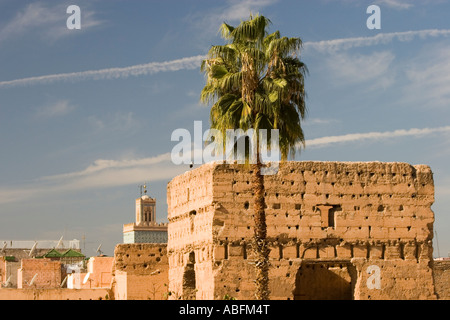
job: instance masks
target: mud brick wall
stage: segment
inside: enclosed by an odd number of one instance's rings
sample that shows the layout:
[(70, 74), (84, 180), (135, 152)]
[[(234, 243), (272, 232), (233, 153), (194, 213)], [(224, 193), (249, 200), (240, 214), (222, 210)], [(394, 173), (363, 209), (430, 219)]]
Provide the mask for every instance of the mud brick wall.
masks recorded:
[[(167, 191), (168, 203), (168, 244), (169, 274), (169, 289), (173, 294), (170, 299), (186, 299), (194, 295), (201, 299), (213, 299), (214, 288), (213, 273), (213, 235), (216, 231), (213, 226), (217, 223), (223, 223), (223, 221), (215, 221), (214, 217), (216, 209), (213, 200), (213, 172), (216, 167), (212, 164), (207, 164), (196, 170), (189, 171), (177, 179), (172, 180), (169, 184)], [(193, 262), (195, 262), (195, 277), (189, 276), (193, 274)], [(197, 288), (194, 283), (203, 283)]]
[(38, 289), (0, 289), (0, 300), (108, 300), (112, 297), (110, 290), (102, 288), (100, 289), (72, 289), (62, 288), (42, 289)]
[(89, 284), (89, 288), (111, 288), (111, 283), (114, 264), (114, 257), (106, 257), (100, 256), (98, 257), (91, 257), (88, 262), (87, 270), (90, 275), (89, 279), (91, 280)]
[(4, 258), (5, 257), (0, 257), (0, 282), (5, 283), (7, 279), (6, 268), (6, 262)]
[[(271, 299), (291, 299), (304, 295), (298, 288), (302, 280), (300, 275), (310, 263), (323, 261), (320, 267), (335, 271), (334, 261), (343, 262), (350, 278), (352, 299), (436, 299), (431, 268), (434, 213), (430, 210), (435, 198), (432, 170), (426, 165), (413, 166), (406, 163), (357, 162), (287, 162), (281, 164), (277, 174), (265, 176), (267, 228), (271, 263)], [(253, 215), (253, 198), (250, 169), (241, 165), (207, 164), (174, 178), (168, 185), (169, 235), (168, 253), (170, 287), (181, 298), (192, 298), (192, 291), (197, 299), (220, 299), (226, 294), (241, 299), (252, 299), (254, 290), (252, 257)], [(367, 271), (373, 264), (380, 268), (381, 287), (371, 290), (367, 285), (371, 275)]]
[(450, 260), (446, 260), (442, 261), (435, 260), (433, 266), (434, 278), (435, 282), (436, 292), (438, 299), (446, 300), (450, 300)]
[(115, 282), (113, 286), (114, 295), (116, 300), (161, 300), (166, 298), (168, 291), (168, 271), (167, 244), (139, 243), (136, 244), (120, 244), (116, 245), (114, 255), (114, 263), (113, 274)]
[[(62, 280), (62, 276), (61, 261), (53, 261), (49, 259), (22, 259), (21, 264), (21, 268), (18, 272), (18, 288), (22, 288), (26, 289), (31, 288), (59, 288)], [(30, 287), (29, 285), (36, 274), (37, 275)]]

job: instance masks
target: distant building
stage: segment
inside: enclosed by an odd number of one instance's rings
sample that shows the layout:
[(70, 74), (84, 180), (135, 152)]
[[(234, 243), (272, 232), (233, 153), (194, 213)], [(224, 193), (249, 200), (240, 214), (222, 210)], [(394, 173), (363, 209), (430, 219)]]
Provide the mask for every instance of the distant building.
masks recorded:
[(74, 272), (68, 275), (67, 282), (67, 289), (81, 289), (104, 288), (110, 288), (112, 280), (112, 273), (114, 265), (114, 257), (98, 256), (96, 257), (90, 257), (87, 263), (87, 269), (83, 272)]
[(19, 289), (30, 288), (47, 289), (60, 287), (62, 280), (62, 274), (61, 261), (44, 258), (32, 258), (30, 259), (21, 259), (21, 268), (17, 270), (17, 288)]
[(123, 225), (123, 241), (125, 244), (134, 243), (167, 243), (168, 239), (168, 223), (156, 223), (156, 199), (152, 198), (147, 195), (145, 189), (144, 195), (136, 199), (136, 205), (135, 216), (136, 222)]
[(60, 263), (66, 267), (66, 268), (73, 269), (73, 265), (78, 265), (83, 266), (83, 263), (85, 259), (85, 255), (80, 252), (76, 251), (72, 249), (69, 249), (65, 251), (59, 251), (55, 249), (52, 249), (45, 254), (41, 257), (39, 258), (46, 258), (52, 260), (58, 260), (62, 262)]
[(450, 261), (450, 257), (437, 257), (439, 258), (435, 258), (434, 261)]
[[(0, 240), (0, 279), (1, 287), (16, 288), (22, 284), (21, 280), (18, 283), (18, 269), (26, 270), (30, 269), (31, 262), (26, 262), (23, 267), (22, 260), (26, 259), (41, 258), (45, 258), (51, 261), (59, 260), (66, 267), (69, 263), (82, 262), (85, 256), (81, 254), (80, 245), (80, 241), (76, 239), (70, 240), (39, 240), (35, 241), (21, 240)], [(23, 279), (31, 281), (31, 279), (27, 279), (27, 273), (22, 273)], [(40, 283), (40, 277), (36, 283)], [(41, 268), (34, 266), (31, 269), (35, 268)]]

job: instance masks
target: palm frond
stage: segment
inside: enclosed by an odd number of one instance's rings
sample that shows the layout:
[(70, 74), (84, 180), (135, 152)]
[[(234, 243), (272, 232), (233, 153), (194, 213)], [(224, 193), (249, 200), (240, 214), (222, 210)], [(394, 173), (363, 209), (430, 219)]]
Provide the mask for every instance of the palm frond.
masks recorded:
[(267, 30), (270, 24), (270, 20), (261, 15), (251, 16), (248, 21), (243, 21), (236, 27), (223, 23), (219, 30), (228, 43), (224, 45), (212, 46), (208, 53), (208, 57), (202, 62), (201, 70), (206, 76), (206, 84), (201, 93), (200, 99), (203, 103), (212, 104), (210, 112), (210, 119), (211, 127), (224, 132), (228, 129), (279, 129), (280, 147), (283, 160), (295, 153), (304, 142), (304, 136), (301, 124), (301, 120), (305, 118), (307, 110), (305, 101), (306, 97), (304, 79), (308, 72), (306, 65), (299, 59), (299, 51), (303, 45), (300, 38), (281, 37), (280, 32), (276, 31), (269, 34)]

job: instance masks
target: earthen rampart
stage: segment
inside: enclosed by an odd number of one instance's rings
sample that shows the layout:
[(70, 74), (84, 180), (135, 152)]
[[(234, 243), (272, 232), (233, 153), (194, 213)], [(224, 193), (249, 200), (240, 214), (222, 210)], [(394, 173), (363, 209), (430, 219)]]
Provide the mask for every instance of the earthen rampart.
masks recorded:
[[(432, 242), (434, 215), (431, 209), (434, 199), (434, 188), (432, 170), (426, 165), (414, 166), (404, 163), (357, 162), (287, 162), (281, 164), (278, 174), (265, 176), (267, 228), (270, 251), (271, 299), (307, 299), (329, 294), (344, 283), (346, 289), (337, 296), (355, 299), (435, 299), (432, 271)], [(227, 295), (242, 299), (252, 299), (254, 290), (253, 280), (254, 266), (252, 262), (253, 211), (252, 207), (253, 199), (250, 169), (240, 165), (218, 164), (206, 164), (173, 179), (168, 185), (169, 242), (168, 246), (170, 290), (182, 298), (220, 299)], [(319, 279), (337, 279), (335, 287), (325, 288), (325, 292), (313, 292)], [(382, 285), (370, 284), (376, 272)], [(330, 285), (335, 280), (326, 280)]]
[(433, 270), (435, 283), (436, 293), (439, 299), (444, 300), (450, 300), (450, 260), (435, 260), (433, 266)]
[(114, 283), (113, 288), (115, 300), (160, 300), (167, 299), (169, 293), (168, 282), (168, 271), (167, 248), (167, 244), (141, 243), (134, 244), (120, 244), (116, 245), (114, 255), (114, 267), (113, 271)]
[(4, 288), (0, 290), (0, 300), (107, 300), (111, 299), (111, 291), (108, 289), (70, 289), (64, 288), (42, 289), (30, 288), (32, 289), (8, 289)]
[(60, 286), (62, 279), (62, 266), (60, 261), (55, 261), (45, 258), (40, 259), (21, 259), (21, 267), (18, 271), (18, 289), (26, 288), (31, 286), (35, 288), (42, 289), (46, 289), (58, 287)]

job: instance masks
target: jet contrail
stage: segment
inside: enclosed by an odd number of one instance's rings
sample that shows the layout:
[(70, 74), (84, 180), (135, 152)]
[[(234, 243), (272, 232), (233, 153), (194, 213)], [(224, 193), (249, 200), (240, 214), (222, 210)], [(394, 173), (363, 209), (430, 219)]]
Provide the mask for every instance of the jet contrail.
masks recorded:
[(356, 47), (373, 46), (371, 45), (385, 44), (389, 43), (396, 39), (402, 42), (412, 41), (416, 37), (423, 39), (430, 37), (449, 36), (450, 34), (450, 29), (425, 29), (427, 30), (407, 31), (403, 32), (381, 33), (371, 37), (359, 37), (336, 39), (311, 42), (306, 42), (302, 45), (307, 49), (314, 49), (320, 52), (333, 52), (339, 49), (348, 49)]
[(368, 140), (386, 139), (390, 138), (410, 136), (424, 136), (430, 134), (442, 132), (450, 132), (450, 126), (443, 126), (445, 127), (427, 128), (414, 128), (407, 130), (401, 129), (393, 131), (379, 132), (359, 133), (349, 134), (337, 136), (330, 136), (324, 137), (308, 140), (305, 141), (306, 148), (311, 147), (323, 147), (332, 144), (357, 141)]
[[(0, 88), (4, 88), (40, 84), (47, 84), (55, 82), (69, 81), (96, 80), (106, 80), (123, 78), (127, 78), (131, 76), (137, 76), (154, 74), (160, 72), (166, 72), (184, 70), (190, 70), (200, 68), (201, 61), (206, 58), (205, 54), (163, 62), (154, 62), (124, 67), (95, 70), (39, 76), (6, 81), (0, 81)], [(396, 39), (400, 41), (412, 41), (414, 37), (418, 37), (422, 39), (429, 37), (448, 36), (450, 33), (449, 29), (429, 29), (424, 30), (386, 33), (381, 33), (371, 37), (362, 37), (346, 38), (329, 40), (304, 42), (304, 49), (312, 49), (321, 52), (332, 52), (338, 50), (343, 50), (356, 47), (369, 46), (389, 43)]]
[(187, 70), (199, 68), (201, 61), (206, 57), (199, 54), (198, 56), (188, 57), (170, 61), (162, 62), (154, 62), (126, 67), (118, 68), (112, 68), (69, 73), (65, 73), (32, 77), (0, 82), (0, 88), (31, 85), (38, 84), (46, 84), (55, 82), (68, 81), (95, 80), (103, 80), (125, 78), (132, 76), (148, 75), (160, 72), (166, 72), (182, 70)]

